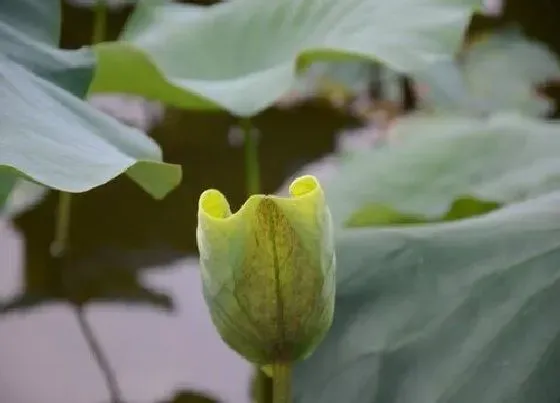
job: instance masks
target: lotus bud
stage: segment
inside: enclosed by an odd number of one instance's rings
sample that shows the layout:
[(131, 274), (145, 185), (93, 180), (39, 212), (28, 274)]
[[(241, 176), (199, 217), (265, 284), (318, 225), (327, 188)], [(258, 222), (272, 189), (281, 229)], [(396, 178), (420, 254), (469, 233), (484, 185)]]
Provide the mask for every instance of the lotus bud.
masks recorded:
[(278, 362), (291, 362), (306, 358), (323, 338), (332, 323), (335, 292), (335, 260), (331, 218), (321, 186), (314, 176), (302, 176), (290, 185), (290, 198), (267, 195), (251, 195), (238, 212), (232, 214), (226, 198), (218, 190), (208, 190), (202, 193), (199, 202), (197, 237), (200, 258), (204, 297), (214, 324), (226, 344), (249, 361), (263, 366)]

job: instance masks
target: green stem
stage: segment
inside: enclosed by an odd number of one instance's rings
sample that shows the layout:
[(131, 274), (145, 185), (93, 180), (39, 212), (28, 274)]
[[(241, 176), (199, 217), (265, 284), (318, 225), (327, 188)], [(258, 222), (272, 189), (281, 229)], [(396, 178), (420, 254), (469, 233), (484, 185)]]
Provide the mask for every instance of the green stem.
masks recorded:
[(251, 121), (248, 119), (242, 119), (241, 125), (244, 135), (245, 163), (246, 191), (247, 190), (248, 195), (260, 193), (260, 171), (259, 166), (258, 143)]
[[(249, 118), (243, 118), (240, 122), (244, 137), (244, 150), (245, 172), (246, 191), (248, 195), (256, 194), (260, 193), (260, 173), (258, 147), (258, 142), (254, 132), (254, 128)], [(259, 366), (255, 366), (256, 385), (255, 388), (256, 394), (255, 399), (257, 403), (268, 403), (270, 400), (269, 390), (270, 392), (270, 380), (261, 370)]]
[(71, 193), (60, 192), (56, 218), (54, 237), (50, 250), (53, 257), (59, 258), (63, 256), (67, 250), (70, 221), (71, 203)]
[(93, 30), (91, 44), (96, 44), (104, 41), (106, 33), (107, 23), (107, 9), (106, 0), (98, 0), (95, 5), (94, 12)]
[(272, 368), (273, 382), (273, 398), (272, 403), (291, 403), (292, 399), (291, 393), (291, 389), (292, 369), (290, 363), (274, 363)]

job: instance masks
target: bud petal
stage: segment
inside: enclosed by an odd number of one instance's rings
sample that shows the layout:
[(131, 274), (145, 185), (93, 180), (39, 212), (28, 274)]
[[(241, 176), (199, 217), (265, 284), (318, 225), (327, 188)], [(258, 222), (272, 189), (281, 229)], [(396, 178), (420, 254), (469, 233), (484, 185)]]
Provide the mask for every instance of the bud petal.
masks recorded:
[(261, 365), (280, 361), (289, 362), (304, 358), (310, 354), (326, 333), (332, 321), (334, 306), (335, 276), (335, 261), (331, 217), (318, 181), (312, 176), (304, 176), (295, 180), (290, 187), (291, 198), (262, 195), (252, 195), (236, 214), (232, 214), (226, 198), (217, 190), (207, 190), (200, 196), (197, 233), (205, 300), (209, 308), (213, 322), (225, 342), (233, 349), (250, 361)]

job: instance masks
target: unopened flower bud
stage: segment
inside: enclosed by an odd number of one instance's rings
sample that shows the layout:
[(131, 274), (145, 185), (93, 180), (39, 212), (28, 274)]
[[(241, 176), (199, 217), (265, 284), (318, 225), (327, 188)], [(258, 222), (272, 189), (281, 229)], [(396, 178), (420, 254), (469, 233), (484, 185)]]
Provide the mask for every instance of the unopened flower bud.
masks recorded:
[(226, 198), (217, 190), (207, 190), (200, 196), (197, 235), (205, 300), (209, 308), (213, 322), (225, 342), (234, 350), (252, 362), (265, 365), (277, 362), (291, 362), (307, 357), (322, 339), (331, 325), (334, 307), (335, 287), (335, 261), (331, 217), (320, 185), (314, 176), (302, 176), (290, 184), (290, 198), (265, 195), (252, 195), (237, 213), (232, 214)]

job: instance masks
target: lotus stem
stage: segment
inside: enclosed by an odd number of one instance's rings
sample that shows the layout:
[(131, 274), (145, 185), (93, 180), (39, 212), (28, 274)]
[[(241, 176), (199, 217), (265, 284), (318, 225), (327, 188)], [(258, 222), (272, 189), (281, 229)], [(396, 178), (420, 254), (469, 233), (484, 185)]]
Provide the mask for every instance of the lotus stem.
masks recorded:
[(253, 125), (249, 119), (241, 119), (241, 125), (244, 135), (245, 163), (245, 168), (246, 188), (248, 195), (256, 194), (260, 193), (260, 171), (259, 166), (258, 143)]
[(60, 192), (57, 210), (54, 237), (50, 249), (51, 256), (58, 258), (62, 257), (66, 252), (68, 245), (68, 239), (70, 222), (71, 202), (71, 194), (66, 192)]
[(106, 0), (98, 0), (95, 5), (94, 11), (93, 24), (93, 30), (91, 42), (92, 44), (96, 44), (104, 41), (105, 40), (107, 24), (107, 7)]
[(292, 399), (291, 393), (291, 389), (292, 369), (291, 363), (279, 362), (272, 365), (272, 370), (273, 392), (273, 396), (272, 403), (291, 403)]

